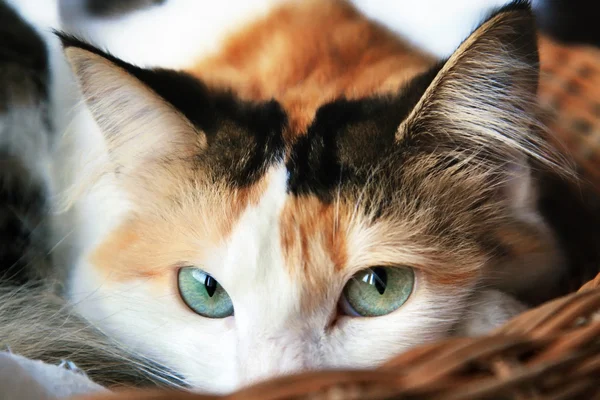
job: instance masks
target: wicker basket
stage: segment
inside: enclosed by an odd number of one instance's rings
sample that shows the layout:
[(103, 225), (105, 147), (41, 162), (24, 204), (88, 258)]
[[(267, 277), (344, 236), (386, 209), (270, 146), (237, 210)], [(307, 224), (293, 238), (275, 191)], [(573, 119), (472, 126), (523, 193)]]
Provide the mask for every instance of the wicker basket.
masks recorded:
[[(280, 378), (250, 387), (225, 397), (169, 392), (133, 392), (86, 398), (96, 400), (115, 397), (119, 399), (190, 400), (214, 399), (265, 400), (301, 399), (441, 399), (445, 400), (502, 399), (600, 399), (600, 274), (575, 293), (549, 302), (520, 315), (487, 336), (476, 338), (453, 338), (415, 348), (398, 356), (379, 369), (359, 371), (321, 371)], [(595, 187), (600, 189), (600, 51), (593, 48), (562, 46), (546, 38), (540, 38), (541, 67), (540, 100), (546, 111), (546, 123), (554, 133), (561, 147), (566, 149), (580, 166), (583, 177)]]

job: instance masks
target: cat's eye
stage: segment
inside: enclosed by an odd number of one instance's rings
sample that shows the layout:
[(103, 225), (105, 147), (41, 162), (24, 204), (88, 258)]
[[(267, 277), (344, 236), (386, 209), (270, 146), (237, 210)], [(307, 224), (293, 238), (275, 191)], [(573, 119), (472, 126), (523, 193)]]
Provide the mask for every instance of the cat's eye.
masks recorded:
[(224, 318), (233, 315), (234, 310), (232, 302), (230, 297), (220, 284), (210, 275), (200, 269), (193, 267), (180, 268), (178, 275), (178, 284), (180, 295), (189, 308), (198, 314), (208, 318)]
[(354, 275), (344, 287), (341, 303), (342, 311), (349, 315), (368, 317), (374, 317), (388, 314), (400, 308), (409, 298), (413, 290), (415, 277), (413, 269), (404, 267), (373, 267), (361, 271)]

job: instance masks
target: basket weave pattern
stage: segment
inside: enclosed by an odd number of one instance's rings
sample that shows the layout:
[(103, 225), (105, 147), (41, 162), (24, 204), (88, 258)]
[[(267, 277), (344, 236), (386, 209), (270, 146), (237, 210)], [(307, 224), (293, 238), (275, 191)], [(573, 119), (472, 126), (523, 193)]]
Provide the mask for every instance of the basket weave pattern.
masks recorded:
[(565, 148), (575, 160), (581, 172), (596, 188), (600, 188), (600, 49), (588, 46), (564, 46), (544, 37), (540, 37), (540, 48), (541, 70), (539, 92), (539, 102), (546, 114), (545, 122), (551, 132), (553, 137), (559, 141), (561, 148)]

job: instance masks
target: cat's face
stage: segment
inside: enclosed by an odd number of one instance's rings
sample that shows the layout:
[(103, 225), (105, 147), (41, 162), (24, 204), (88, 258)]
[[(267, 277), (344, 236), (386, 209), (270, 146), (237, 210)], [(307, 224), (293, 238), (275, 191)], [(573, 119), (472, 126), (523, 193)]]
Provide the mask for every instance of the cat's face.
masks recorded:
[(545, 145), (530, 128), (536, 123), (530, 114), (536, 86), (536, 47), (530, 12), (519, 3), (490, 18), (448, 60), (416, 78), (400, 92), (384, 97), (349, 101), (341, 99), (321, 106), (307, 131), (291, 139), (287, 133), (287, 113), (276, 102), (246, 103), (227, 93), (216, 91), (179, 72), (138, 69), (77, 41), (65, 39), (65, 50), (93, 116), (103, 132), (108, 156), (101, 166), (102, 182), (121, 198), (122, 210), (118, 224), (92, 244), (73, 274), (71, 292), (82, 313), (110, 334), (172, 370), (192, 386), (222, 392), (267, 376), (315, 368), (375, 366), (406, 348), (450, 334), (454, 329), (486, 329), (510, 316), (516, 308), (513, 298), (487, 288), (525, 288), (528, 283), (514, 284), (516, 272), (529, 279), (552, 270), (558, 259), (553, 239), (536, 210), (532, 176), (527, 159), (550, 163)]

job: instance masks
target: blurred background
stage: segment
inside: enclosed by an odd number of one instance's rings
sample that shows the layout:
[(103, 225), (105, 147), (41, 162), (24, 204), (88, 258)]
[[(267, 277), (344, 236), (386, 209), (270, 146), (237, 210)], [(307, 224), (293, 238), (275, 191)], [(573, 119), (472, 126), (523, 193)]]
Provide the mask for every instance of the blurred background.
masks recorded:
[[(90, 39), (98, 39), (103, 35), (104, 46), (119, 47), (114, 41), (144, 31), (144, 39), (137, 44), (146, 48), (150, 43), (155, 51), (169, 52), (168, 44), (163, 37), (165, 30), (172, 30), (184, 35), (201, 26), (203, 34), (211, 34), (227, 26), (233, 26), (251, 14), (255, 14), (282, 0), (239, 0), (217, 1), (187, 0), (5, 0), (16, 8), (40, 30), (48, 32), (48, 28), (61, 28), (61, 23), (67, 29), (84, 32)], [(423, 47), (440, 56), (446, 55), (476, 26), (478, 21), (491, 9), (508, 2), (507, 0), (423, 0), (419, 1), (403, 0), (352, 0), (354, 4), (366, 14)], [(541, 30), (557, 39), (567, 42), (600, 45), (600, 30), (593, 1), (581, 0), (532, 0)]]

